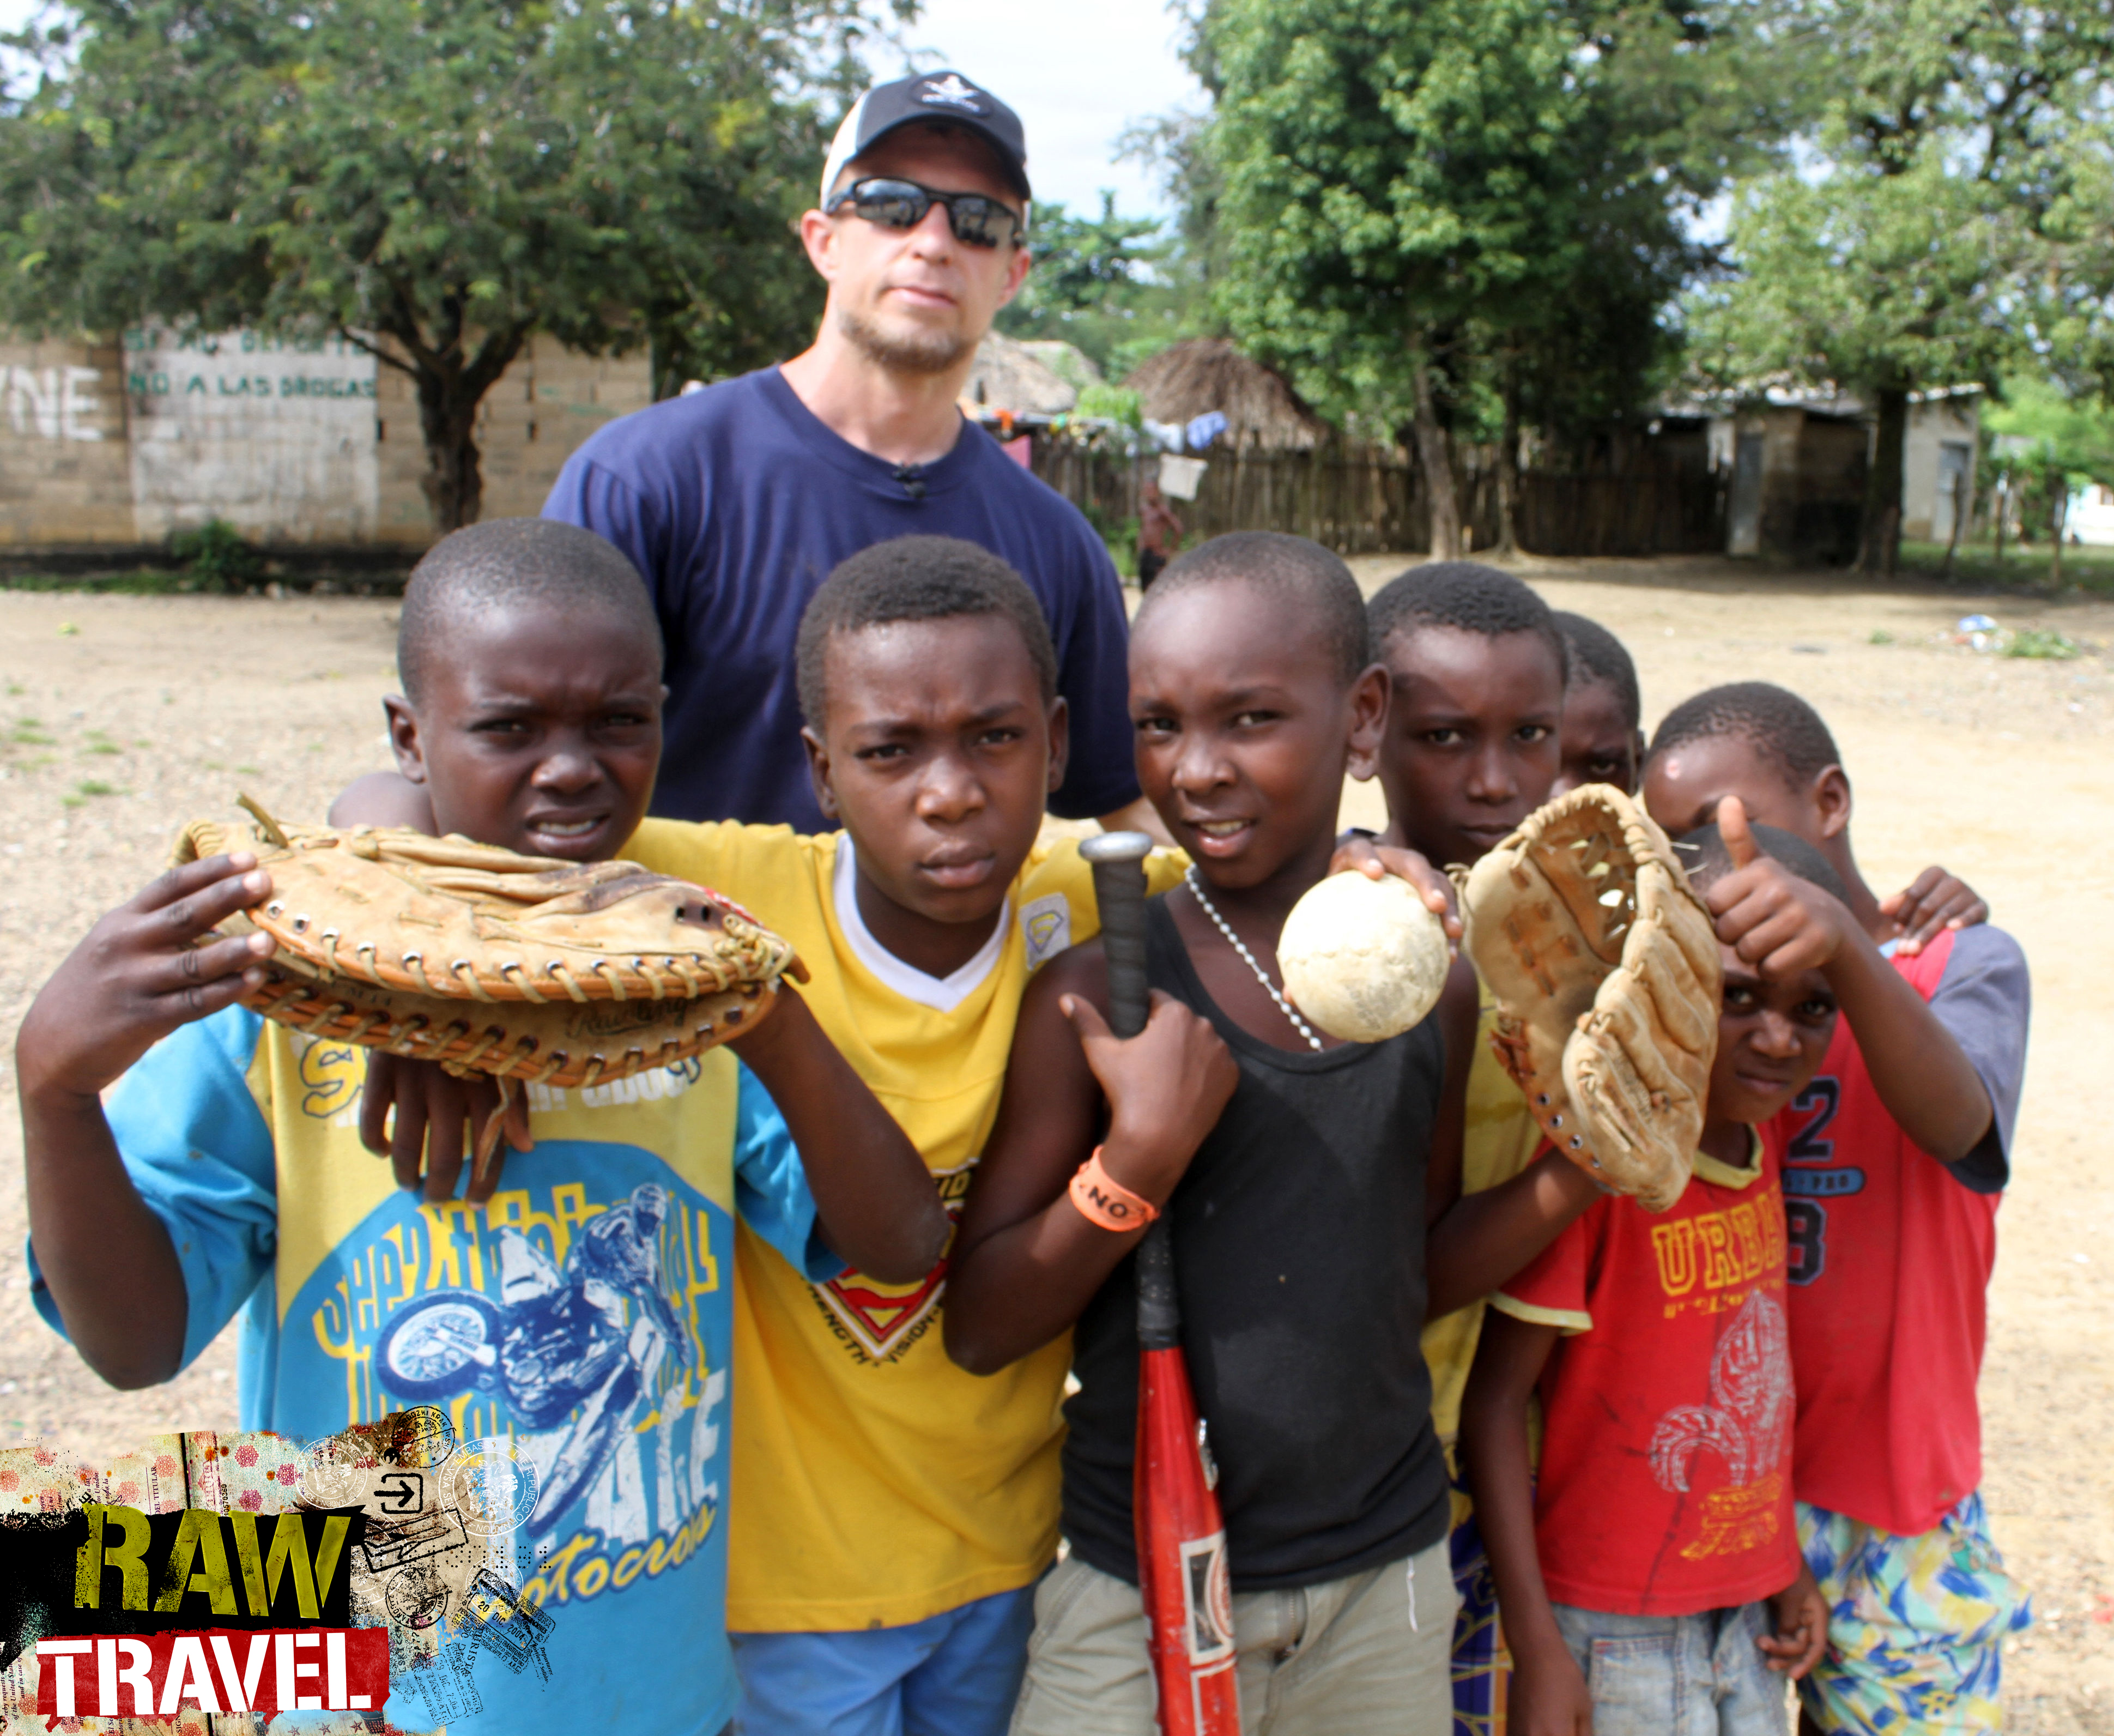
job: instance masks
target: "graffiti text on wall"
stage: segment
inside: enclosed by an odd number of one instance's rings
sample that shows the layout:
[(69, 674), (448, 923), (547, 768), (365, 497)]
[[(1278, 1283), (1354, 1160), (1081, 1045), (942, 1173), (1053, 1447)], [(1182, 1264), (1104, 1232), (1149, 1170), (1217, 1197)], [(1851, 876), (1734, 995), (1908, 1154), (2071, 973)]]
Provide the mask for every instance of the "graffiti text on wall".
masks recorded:
[(98, 369), (80, 366), (57, 366), (39, 369), (19, 365), (0, 365), (0, 412), (16, 434), (55, 441), (100, 442), (104, 435), (97, 421), (101, 408), (94, 390), (101, 377)]
[[(281, 340), (245, 331), (185, 337), (150, 327), (127, 330), (123, 339), (127, 357), (126, 390), (135, 399), (199, 396), (210, 398), (373, 400), (376, 395), (369, 355), (341, 337)], [(351, 361), (355, 377), (345, 378), (344, 364)]]

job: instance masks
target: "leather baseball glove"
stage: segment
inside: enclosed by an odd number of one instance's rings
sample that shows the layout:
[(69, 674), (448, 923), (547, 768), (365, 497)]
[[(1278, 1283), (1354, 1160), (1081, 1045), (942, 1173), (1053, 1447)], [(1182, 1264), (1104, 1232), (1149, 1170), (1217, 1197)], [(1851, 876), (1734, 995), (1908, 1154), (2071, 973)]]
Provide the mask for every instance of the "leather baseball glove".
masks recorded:
[(1672, 1205), (1686, 1185), (1704, 1118), (1722, 998), (1722, 967), (1711, 917), (1678, 863), (1666, 836), (1631, 797), (1611, 786), (1589, 785), (1541, 808), (1468, 872), (1462, 892), (1465, 947), (1499, 1007), (1492, 1043), (1551, 1142), (1598, 1179), (1656, 1212)]
[(177, 863), (236, 850), (251, 850), (273, 879), (268, 900), (223, 926), (228, 934), (262, 928), (278, 943), (262, 986), (242, 1003), (276, 1021), (320, 1038), (357, 1043), (501, 1080), (586, 1087), (680, 1061), (752, 1028), (772, 1009), (780, 975), (806, 976), (790, 946), (720, 895), (620, 860), (583, 865), (408, 830), (283, 826), (245, 798), (256, 827), (197, 821), (177, 841)]

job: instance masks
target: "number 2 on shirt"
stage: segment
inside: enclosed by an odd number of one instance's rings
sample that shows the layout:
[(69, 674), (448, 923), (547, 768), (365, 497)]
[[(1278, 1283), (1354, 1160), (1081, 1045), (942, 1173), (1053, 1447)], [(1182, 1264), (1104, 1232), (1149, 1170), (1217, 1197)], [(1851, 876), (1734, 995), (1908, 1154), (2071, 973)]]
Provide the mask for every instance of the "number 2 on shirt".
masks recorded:
[(1816, 1198), (1796, 1196), (1809, 1192), (1833, 1191), (1808, 1176), (1797, 1176), (1790, 1166), (1829, 1165), (1833, 1157), (1833, 1142), (1823, 1135), (1840, 1110), (1840, 1083), (1833, 1076), (1819, 1075), (1793, 1099), (1793, 1109), (1819, 1111), (1790, 1141), (1784, 1152), (1787, 1232), (1789, 1256), (1788, 1281), (1797, 1285), (1813, 1283), (1826, 1268), (1827, 1207)]

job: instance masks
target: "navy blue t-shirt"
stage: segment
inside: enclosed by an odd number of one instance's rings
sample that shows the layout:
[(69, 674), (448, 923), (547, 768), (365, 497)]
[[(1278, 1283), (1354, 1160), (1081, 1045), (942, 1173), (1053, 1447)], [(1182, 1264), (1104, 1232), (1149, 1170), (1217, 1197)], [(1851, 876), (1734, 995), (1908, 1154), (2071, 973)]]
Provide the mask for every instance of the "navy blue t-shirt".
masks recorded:
[(837, 563), (874, 543), (909, 534), (945, 534), (973, 542), (1005, 558), (1036, 593), (1050, 626), (1071, 722), (1068, 774), (1049, 807), (1064, 818), (1096, 818), (1138, 797), (1128, 700), (1127, 625), (1119, 582), (1105, 547), (1076, 508), (1012, 460), (980, 428), (967, 424), (952, 451), (904, 479), (896, 466), (853, 447), (818, 420), (773, 367), (651, 406), (600, 428), (566, 461), (543, 514), (593, 530), (621, 547), (647, 579), (667, 639), (666, 743), (652, 813), (682, 820), (787, 823), (809, 833), (830, 829), (811, 792), (795, 680), (796, 629), (805, 604)]

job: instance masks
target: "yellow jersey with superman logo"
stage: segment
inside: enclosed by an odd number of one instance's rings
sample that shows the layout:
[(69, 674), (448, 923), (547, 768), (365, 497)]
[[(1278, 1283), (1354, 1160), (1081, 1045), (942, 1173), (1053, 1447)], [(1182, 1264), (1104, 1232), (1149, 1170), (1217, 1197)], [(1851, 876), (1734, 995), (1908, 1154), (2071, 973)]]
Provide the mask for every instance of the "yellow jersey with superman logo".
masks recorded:
[[(817, 1284), (746, 1230), (738, 1234), (735, 1295), (736, 1388), (728, 1619), (734, 1631), (832, 1631), (906, 1624), (1032, 1582), (1053, 1559), (1058, 1536), (1061, 1393), (1069, 1361), (1069, 1335), (989, 1378), (970, 1376), (949, 1360), (940, 1339), (945, 1262), (915, 1285), (885, 1285), (853, 1271)], [(1021, 996), (1035, 968), (1099, 930), (1090, 869), (1070, 841), (1039, 847), (1013, 883), (993, 935), (980, 955), (944, 981), (908, 969), (876, 946), (857, 914), (853, 845), (844, 834), (805, 837), (783, 827), (647, 821), (624, 854), (730, 895), (794, 943), (813, 977), (800, 991), (825, 1031), (917, 1146), (951, 1214), (957, 1215), (995, 1120)], [(1183, 859), (1157, 853), (1147, 863), (1150, 889), (1165, 891), (1178, 880)]]

